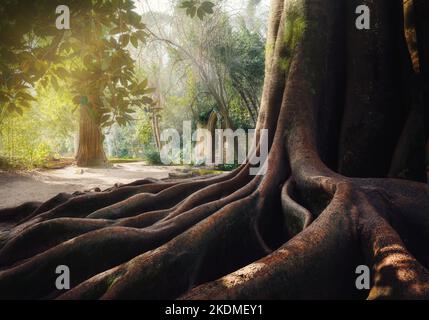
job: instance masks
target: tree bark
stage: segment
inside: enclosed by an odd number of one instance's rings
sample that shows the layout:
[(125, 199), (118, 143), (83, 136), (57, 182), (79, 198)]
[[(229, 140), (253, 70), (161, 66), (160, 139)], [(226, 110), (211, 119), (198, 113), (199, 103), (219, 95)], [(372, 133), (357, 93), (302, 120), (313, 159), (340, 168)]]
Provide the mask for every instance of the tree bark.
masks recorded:
[(79, 133), (79, 144), (76, 156), (77, 165), (83, 167), (90, 167), (105, 166), (107, 163), (107, 158), (104, 151), (103, 144), (103, 137), (99, 120), (99, 115), (97, 111), (95, 102), (87, 105), (81, 105), (80, 110)]
[[(161, 181), (145, 180), (95, 193), (59, 196), (41, 205), (33, 204), (0, 212), (8, 227), (3, 237), (0, 253), (0, 298), (137, 299), (179, 298), (183, 299), (352, 298), (362, 299), (411, 298), (429, 298), (429, 255), (425, 246), (429, 238), (429, 185), (408, 178), (396, 179), (387, 177), (394, 160), (405, 131), (420, 135), (412, 130), (413, 114), (408, 91), (403, 85), (411, 67), (404, 37), (402, 0), (363, 0), (371, 9), (371, 30), (354, 29), (355, 7), (363, 1), (289, 0), (272, 0), (267, 37), (265, 79), (257, 128), (269, 131), (269, 151), (266, 175), (251, 176), (249, 162), (229, 174), (181, 181)], [(55, 266), (65, 263), (73, 273), (71, 290), (64, 292), (54, 289)], [(356, 268), (365, 264), (371, 269), (371, 289), (362, 291), (355, 288)], [(299, 21), (303, 28), (294, 29), (294, 41), (286, 41), (291, 21)], [(11, 219), (14, 212), (20, 214), (19, 222)], [(257, 146), (250, 158), (259, 151)]]

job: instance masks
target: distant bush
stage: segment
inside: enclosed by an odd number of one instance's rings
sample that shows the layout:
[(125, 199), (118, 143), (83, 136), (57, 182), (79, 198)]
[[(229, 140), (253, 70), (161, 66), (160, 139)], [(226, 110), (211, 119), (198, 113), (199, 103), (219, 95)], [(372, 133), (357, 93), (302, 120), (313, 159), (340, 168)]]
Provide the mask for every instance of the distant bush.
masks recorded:
[(143, 158), (146, 163), (152, 165), (161, 165), (162, 163), (159, 151), (155, 148), (153, 147), (149, 147), (145, 149), (143, 153)]
[(239, 164), (219, 164), (221, 165), (217, 165), (216, 168), (221, 171), (231, 171), (239, 167)]
[(47, 144), (42, 142), (34, 145), (35, 146), (30, 146), (24, 143), (15, 145), (13, 150), (10, 150), (11, 148), (4, 150), (0, 150), (0, 168), (4, 170), (22, 170), (43, 167), (52, 156), (52, 152), (50, 148)]

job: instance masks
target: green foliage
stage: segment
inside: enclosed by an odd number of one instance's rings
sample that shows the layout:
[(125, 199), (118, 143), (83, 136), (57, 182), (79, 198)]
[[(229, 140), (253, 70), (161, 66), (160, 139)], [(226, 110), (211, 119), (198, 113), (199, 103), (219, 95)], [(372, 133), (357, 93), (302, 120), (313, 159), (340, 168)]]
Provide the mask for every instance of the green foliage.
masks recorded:
[(230, 101), (229, 106), (229, 114), (235, 128), (250, 129), (254, 127), (250, 116), (249, 113), (243, 106), (242, 100), (241, 100), (239, 95), (235, 94), (233, 94)]
[(136, 128), (132, 125), (120, 126), (117, 124), (115, 124), (107, 130), (106, 130), (105, 134), (104, 145), (104, 150), (106, 150), (108, 156), (112, 157), (125, 159), (126, 158), (137, 158), (141, 156), (141, 152), (140, 151), (141, 147), (140, 143), (136, 134)]
[(142, 161), (144, 159), (140, 158), (136, 158), (132, 157), (133, 158), (109, 158), (109, 163), (114, 164), (131, 163), (138, 161)]
[(306, 25), (304, 15), (304, 11), (301, 2), (293, 2), (288, 9), (288, 13), (286, 17), (285, 28), (283, 39), (285, 46), (287, 51), (285, 57), (281, 59), (280, 64), (281, 68), (287, 72), (289, 71), (290, 63), (292, 57), (296, 46), (299, 42), (304, 32)]
[[(62, 53), (67, 55), (67, 51), (70, 47), (74, 53), (82, 53), (82, 63), (76, 64), (71, 71), (71, 76), (73, 80), (73, 90), (75, 94), (75, 101), (81, 100), (83, 95), (89, 97), (89, 105), (93, 107), (95, 118), (105, 127), (110, 126), (115, 122), (122, 126), (133, 120), (134, 107), (143, 107), (154, 103), (148, 95), (154, 91), (148, 87), (148, 79), (140, 81), (136, 78), (134, 62), (128, 49), (130, 45), (137, 49), (139, 42), (145, 42), (148, 35), (139, 15), (133, 11), (134, 5), (132, 1), (126, 0), (119, 5), (114, 1), (110, 1), (97, 3), (90, 12), (82, 17), (82, 28), (73, 28), (72, 34), (63, 41)], [(92, 97), (100, 95), (100, 100)]]
[(87, 1), (71, 0), (67, 3), (72, 13), (72, 25), (70, 30), (56, 30), (55, 25), (55, 8), (61, 1), (19, 1), (8, 0), (0, 2), (0, 11), (2, 18), (0, 22), (0, 38), (2, 38), (2, 46), (0, 52), (0, 76), (5, 80), (0, 83), (0, 116), (12, 112), (22, 114), (24, 108), (29, 108), (29, 104), (34, 98), (31, 91), (38, 81), (44, 87), (50, 85), (56, 90), (65, 85), (73, 92), (75, 105), (83, 104), (92, 107), (94, 117), (106, 127), (116, 122), (123, 126), (132, 120), (133, 106), (142, 107), (153, 103), (149, 95), (154, 89), (148, 88), (148, 80), (138, 81), (135, 75), (134, 62), (127, 47), (131, 45), (137, 47), (140, 42), (145, 42), (148, 35), (139, 15), (133, 11), (135, 7), (132, 0), (99, 0)]
[(216, 111), (215, 107), (212, 108), (207, 110), (202, 110), (198, 115), (198, 120), (199, 122), (204, 124), (207, 123), (213, 111)]
[(212, 48), (214, 57), (224, 65), (232, 82), (233, 87), (238, 90), (256, 91), (260, 91), (263, 82), (265, 55), (264, 49), (265, 41), (258, 33), (250, 30), (242, 22), (239, 27), (231, 31), (229, 36), (220, 42), (214, 44)]
[(153, 143), (152, 127), (149, 118), (144, 118), (136, 123), (136, 132), (139, 142), (143, 145), (148, 145), (152, 143)]
[[(54, 15), (50, 16), (46, 14), (47, 1), (41, 1), (37, 3), (33, 1), (21, 1), (5, 0), (0, 2), (0, 37), (1, 41), (0, 60), (0, 123), (4, 120), (7, 115), (13, 113), (18, 114), (22, 114), (24, 109), (30, 108), (30, 102), (34, 100), (30, 90), (37, 80), (43, 76), (48, 67), (46, 60), (52, 56), (53, 52), (50, 48), (50, 44), (54, 42), (55, 27), (52, 21), (54, 21)], [(48, 21), (50, 17), (52, 19), (50, 24)], [(34, 46), (37, 40), (37, 48)], [(42, 61), (41, 57), (46, 57)]]
[(237, 25), (233, 27), (228, 17), (220, 17), (221, 20), (219, 34), (210, 41), (207, 54), (217, 73), (222, 75), (220, 82), (224, 87), (223, 91), (228, 102), (228, 112), (235, 128), (249, 128), (254, 126), (259, 106), (259, 98), (261, 94), (264, 76), (265, 61), (264, 52), (265, 48), (264, 45), (265, 39), (257, 32), (251, 31), (242, 20)]
[(221, 171), (231, 171), (239, 167), (239, 164), (222, 164), (215, 167), (217, 168), (217, 169)]
[(148, 146), (154, 148), (155, 145), (152, 131), (150, 116), (142, 110), (138, 110), (136, 113), (136, 120), (124, 126), (120, 126), (116, 124), (104, 130), (105, 135), (104, 146), (108, 156), (116, 158), (127, 159), (138, 159), (143, 157), (144, 151)]
[[(207, 73), (208, 77), (204, 78), (188, 56), (176, 47), (148, 42), (149, 30), (135, 11), (133, 0), (67, 0), (71, 15), (71, 30), (59, 30), (55, 28), (55, 7), (64, 3), (59, 0), (2, 0), (0, 6), (0, 155), (12, 161), (23, 162), (30, 167), (58, 154), (73, 155), (74, 147), (73, 135), (77, 132), (77, 114), (80, 106), (86, 106), (106, 133), (105, 147), (110, 156), (124, 159), (139, 158), (146, 154), (150, 162), (160, 164), (153, 136), (152, 116), (160, 117), (160, 128), (175, 128), (181, 133), (184, 120), (191, 120), (194, 130), (198, 122), (205, 123), (212, 110), (221, 111), (219, 100), (208, 90), (209, 86), (218, 88), (225, 96), (225, 104), (234, 127), (249, 128), (255, 125), (247, 109), (250, 103), (257, 107), (263, 80), (264, 56), (263, 33), (248, 27), (236, 14), (233, 18), (222, 6), (222, 2), (198, 0), (180, 1), (183, 12), (175, 11), (174, 17), (162, 12), (156, 26), (166, 27), (166, 35), (187, 51)], [(173, 19), (179, 19), (184, 28), (174, 28)], [(144, 20), (150, 27), (154, 20)], [(156, 94), (151, 86), (158, 86)], [(147, 19), (152, 13), (142, 17)]]
[(146, 164), (153, 165), (162, 165), (162, 161), (161, 160), (159, 151), (155, 148), (149, 145), (149, 146), (146, 147), (143, 153), (143, 158), (146, 163)]
[(200, 20), (203, 20), (205, 15), (209, 14), (213, 14), (213, 8), (215, 4), (209, 1), (191, 0), (185, 0), (180, 4), (180, 8), (185, 9), (186, 9), (186, 14), (193, 18), (197, 15)]
[(46, 88), (39, 86), (36, 91), (36, 101), (32, 103), (27, 111), (21, 116), (13, 113), (8, 114), (0, 128), (0, 157), (6, 159), (10, 166), (23, 168), (39, 167), (43, 165), (49, 158), (58, 156), (57, 153), (72, 155), (74, 147), (73, 133), (76, 132), (77, 124), (77, 115), (73, 113), (71, 107), (72, 103), (70, 94), (65, 91), (61, 90), (57, 93), (52, 87)]

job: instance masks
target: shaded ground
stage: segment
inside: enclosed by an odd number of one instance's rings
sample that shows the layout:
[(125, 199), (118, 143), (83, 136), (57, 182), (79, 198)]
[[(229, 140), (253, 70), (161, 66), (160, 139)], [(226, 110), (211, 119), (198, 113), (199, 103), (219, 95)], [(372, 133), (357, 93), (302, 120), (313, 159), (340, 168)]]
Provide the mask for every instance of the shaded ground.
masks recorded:
[(126, 163), (116, 164), (111, 168), (79, 168), (75, 166), (68, 166), (64, 168), (52, 170), (41, 170), (22, 173), (11, 173), (0, 171), (0, 208), (16, 206), (25, 201), (45, 201), (61, 192), (74, 193), (72, 192), (87, 190), (97, 187), (102, 189), (110, 187), (116, 183), (129, 183), (141, 179), (149, 177), (159, 179), (168, 178), (170, 174), (178, 173), (183, 168), (178, 166), (174, 167), (158, 166), (146, 166), (143, 161), (142, 162)]

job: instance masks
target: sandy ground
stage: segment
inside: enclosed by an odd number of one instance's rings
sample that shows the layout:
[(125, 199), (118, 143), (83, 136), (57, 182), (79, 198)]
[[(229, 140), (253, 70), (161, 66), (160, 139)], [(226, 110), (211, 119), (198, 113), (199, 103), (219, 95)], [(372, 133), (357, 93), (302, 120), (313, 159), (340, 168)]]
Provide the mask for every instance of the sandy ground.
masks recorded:
[(129, 183), (135, 180), (151, 177), (152, 178), (160, 179), (167, 178), (170, 173), (176, 172), (182, 167), (147, 166), (142, 162), (137, 162), (133, 163), (126, 163), (116, 164), (111, 168), (106, 169), (80, 168), (73, 166), (66, 167), (62, 169), (37, 171), (17, 174), (15, 173), (0, 172), (0, 208), (16, 206), (26, 201), (45, 201), (61, 192), (74, 193), (72, 192), (87, 190), (97, 187), (104, 189), (112, 186), (116, 183)]

